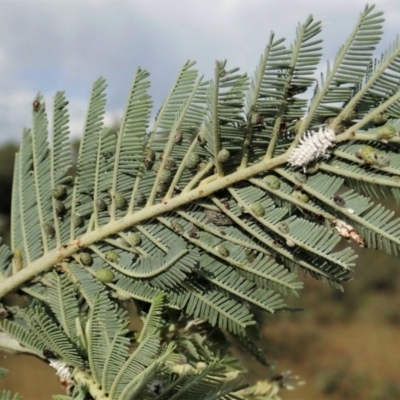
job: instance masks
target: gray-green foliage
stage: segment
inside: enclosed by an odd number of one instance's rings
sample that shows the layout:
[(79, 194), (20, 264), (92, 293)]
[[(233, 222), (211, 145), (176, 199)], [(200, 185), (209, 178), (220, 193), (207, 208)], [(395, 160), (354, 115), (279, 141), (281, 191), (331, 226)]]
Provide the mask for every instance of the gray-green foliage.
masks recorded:
[[(52, 135), (49, 140), (46, 108), (39, 95), (34, 103), (32, 129), (25, 129), (15, 165), (12, 214), (11, 248), (0, 246), (1, 296), (19, 287), (32, 299), (29, 309), (9, 308), (12, 318), (2, 321), (2, 329), (42, 357), (46, 349), (72, 369), (76, 384), (73, 398), (83, 398), (86, 390), (99, 398), (203, 398), (274, 398), (276, 386), (268, 386), (260, 397), (240, 390), (237, 377), (228, 380), (227, 369), (217, 345), (222, 343), (220, 338), (208, 346), (204, 329), (193, 334), (184, 325), (194, 318), (232, 333), (261, 361), (259, 350), (246, 340), (246, 328), (255, 324), (252, 307), (272, 313), (290, 308), (285, 302), (286, 295), (297, 294), (303, 285), (298, 276), (300, 270), (339, 289), (350, 276), (356, 255), (350, 247), (339, 250), (337, 246), (344, 236), (362, 245), (398, 255), (400, 247), (400, 220), (375, 200), (388, 195), (400, 203), (400, 119), (400, 43), (397, 39), (377, 60), (373, 52), (382, 37), (383, 15), (367, 5), (350, 36), (316, 85), (314, 74), (321, 60), (321, 24), (310, 17), (297, 28), (295, 41), (289, 47), (272, 33), (253, 78), (228, 67), (226, 62), (217, 62), (214, 79), (206, 82), (193, 67), (193, 61), (185, 64), (149, 130), (151, 107), (149, 72), (139, 69), (133, 81), (119, 132), (104, 126), (106, 80), (99, 78), (93, 86), (77, 163), (76, 176), (70, 177), (71, 165), (67, 104), (63, 91), (55, 94)], [(301, 173), (287, 162), (305, 132), (321, 128), (336, 130), (330, 158), (318, 157)], [(129, 339), (124, 301), (131, 300), (152, 304), (143, 330), (133, 341)], [(180, 354), (185, 354), (187, 373), (174, 372)], [(151, 394), (153, 382), (163, 382), (160, 395)], [(314, 92), (310, 101), (300, 95), (312, 87)], [(372, 146), (367, 160), (363, 146)], [(175, 331), (170, 345), (166, 338)], [(165, 305), (173, 314), (163, 314)], [(179, 319), (170, 315), (183, 312)]]

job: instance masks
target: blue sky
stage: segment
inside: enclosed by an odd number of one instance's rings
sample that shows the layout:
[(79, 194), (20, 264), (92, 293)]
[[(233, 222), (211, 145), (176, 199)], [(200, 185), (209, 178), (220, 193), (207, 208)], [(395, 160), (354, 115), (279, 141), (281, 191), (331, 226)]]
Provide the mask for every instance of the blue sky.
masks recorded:
[[(103, 75), (109, 83), (106, 122), (109, 123), (120, 117), (135, 72), (139, 66), (151, 72), (152, 87), (151, 92), (154, 97), (155, 107), (159, 107), (182, 65), (189, 59), (198, 61), (197, 67), (202, 74), (211, 77), (216, 59), (227, 59), (230, 67), (240, 66), (243, 71), (253, 74), (272, 29), (278, 37), (286, 37), (289, 44), (294, 38), (297, 23), (305, 20), (310, 13), (318, 20), (322, 20), (324, 45), (324, 60), (332, 58), (352, 30), (366, 2), (359, 0), (316, 1), (312, 0), (124, 0), (56, 0), (38, 1), (0, 0), (0, 145), (11, 140), (18, 141), (23, 127), (30, 125), (31, 104), (37, 91), (44, 93), (48, 109), (56, 90), (65, 90), (70, 101), (71, 129), (73, 135), (78, 136), (81, 132), (92, 82)], [(375, 0), (377, 10), (384, 11), (386, 20), (384, 37), (377, 55), (400, 33), (400, 0)]]

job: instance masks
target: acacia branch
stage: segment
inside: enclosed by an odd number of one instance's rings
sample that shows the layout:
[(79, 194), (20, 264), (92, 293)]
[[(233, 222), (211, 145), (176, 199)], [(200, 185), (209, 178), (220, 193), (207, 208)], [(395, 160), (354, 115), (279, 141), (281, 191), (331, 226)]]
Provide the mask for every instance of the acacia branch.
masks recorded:
[(228, 188), (233, 184), (247, 179), (276, 167), (286, 162), (289, 154), (286, 153), (282, 155), (267, 161), (262, 161), (245, 169), (239, 170), (227, 176), (221, 176), (206, 185), (202, 185), (186, 193), (183, 193), (169, 200), (166, 200), (161, 203), (147, 207), (135, 213), (126, 216), (116, 221), (112, 221), (96, 230), (84, 234), (78, 238), (71, 241), (47, 253), (27, 266), (23, 269), (10, 277), (0, 282), (0, 298), (11, 292), (24, 283), (32, 279), (39, 274), (62, 262), (63, 259), (69, 257), (80, 249), (85, 248), (101, 240), (147, 220), (174, 210), (183, 205), (194, 202), (194, 201), (208, 196), (222, 189)]

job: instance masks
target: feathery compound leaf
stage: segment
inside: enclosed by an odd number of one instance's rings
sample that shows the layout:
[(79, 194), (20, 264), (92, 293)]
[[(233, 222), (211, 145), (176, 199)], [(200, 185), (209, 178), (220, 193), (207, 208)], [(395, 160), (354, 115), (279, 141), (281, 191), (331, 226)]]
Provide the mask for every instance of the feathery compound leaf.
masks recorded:
[(238, 274), (236, 274), (234, 270), (225, 266), (220, 266), (219, 270), (215, 271), (208, 279), (217, 286), (245, 301), (246, 301), (272, 313), (277, 309), (286, 307), (278, 294), (275, 294), (271, 289), (270, 291), (259, 288), (253, 283), (242, 277)]
[(62, 328), (53, 321), (49, 317), (44, 309), (37, 307), (34, 312), (33, 318), (30, 319), (33, 327), (40, 337), (45, 347), (49, 349), (58, 355), (70, 365), (77, 367), (83, 367), (83, 361), (80, 356), (79, 351), (75, 343), (72, 342), (67, 336)]
[(188, 61), (182, 68), (172, 88), (157, 115), (151, 134), (150, 142), (153, 135), (160, 129), (169, 131), (172, 127), (172, 126), (184, 100), (189, 97), (198, 74), (196, 70), (191, 69), (196, 63), (192, 61)]
[(12, 253), (11, 253), (10, 249), (7, 245), (3, 244), (2, 245), (2, 240), (0, 237), (0, 279), (4, 279), (9, 275), (11, 271), (10, 270), (10, 261)]
[(161, 371), (162, 366), (167, 360), (171, 355), (175, 347), (173, 343), (170, 343), (166, 349), (160, 354), (157, 360), (153, 360), (151, 364), (145, 369), (134, 377), (133, 379), (126, 383), (126, 385), (121, 394), (121, 398), (134, 398), (138, 396), (144, 392), (148, 392), (148, 389), (157, 373)]
[(14, 184), (14, 193), (18, 193), (15, 202), (13, 198), (12, 220), (13, 244), (14, 248), (20, 249), (23, 259), (28, 263), (40, 257), (42, 253), (41, 243), (33, 232), (37, 232), (37, 229), (40, 224), (36, 202), (34, 179), (31, 173), (32, 169), (32, 142), (31, 135), (29, 130), (24, 130), (20, 147), (19, 153), (16, 158), (16, 164), (15, 171), (18, 175)]
[[(93, 195), (95, 181), (96, 167), (95, 161), (97, 157), (98, 148), (97, 144), (100, 138), (100, 133), (102, 129), (104, 115), (105, 111), (106, 97), (104, 92), (106, 88), (106, 83), (104, 78), (99, 78), (93, 85), (90, 102), (86, 118), (83, 136), (80, 147), (78, 159), (77, 176), (73, 194), (71, 212), (74, 217), (76, 215), (84, 218), (86, 215), (91, 213), (94, 205), (90, 205), (90, 200)], [(76, 227), (71, 217), (71, 238), (75, 237), (75, 231)], [(87, 224), (86, 219), (81, 222)], [(82, 227), (78, 232), (83, 232)]]
[[(315, 95), (310, 110), (310, 118), (315, 110), (315, 115), (328, 117), (332, 115), (332, 111), (318, 104), (337, 103), (348, 103), (353, 93), (354, 88), (362, 82), (376, 45), (381, 39), (383, 23), (382, 12), (373, 13), (375, 6), (366, 6), (357, 23), (344, 45), (341, 47), (336, 56), (332, 67), (328, 64), (326, 76), (322, 78), (321, 86)], [(349, 111), (350, 105), (347, 110)]]
[[(394, 212), (386, 209), (381, 205), (377, 205), (373, 208), (373, 203), (366, 198), (352, 191), (340, 195), (342, 204), (336, 204), (334, 201), (334, 196), (337, 191), (342, 185), (342, 179), (322, 174), (315, 176), (308, 180), (307, 185), (303, 185), (303, 190), (334, 209), (336, 213), (340, 215), (357, 228), (356, 230), (366, 242), (367, 246), (377, 249), (384, 250), (389, 254), (398, 254), (400, 234), (400, 218), (392, 219)], [(349, 260), (353, 258), (348, 252)], [(365, 244), (362, 240), (360, 244)]]
[(112, 398), (118, 398), (131, 381), (132, 377), (136, 377), (144, 371), (146, 367), (156, 362), (155, 358), (160, 348), (159, 338), (148, 334), (133, 352), (123, 365), (120, 371), (114, 380), (110, 390), (109, 396)]
[(79, 307), (76, 289), (65, 275), (60, 276), (54, 272), (46, 275), (46, 280), (48, 281), (49, 285), (47, 289), (47, 293), (49, 304), (59, 323), (65, 332), (71, 340), (75, 340), (77, 336), (76, 329), (76, 319), (79, 318)]
[(234, 395), (223, 396), (229, 389), (233, 392), (239, 389), (237, 374), (233, 373), (235, 378), (220, 373), (223, 369), (221, 363), (215, 361), (207, 365), (199, 362), (197, 370), (187, 364), (174, 369), (173, 371), (182, 375), (177, 379), (173, 381), (168, 385), (157, 399), (164, 400), (171, 399), (175, 400), (183, 398), (194, 399), (198, 400), (205, 399), (213, 399), (217, 398), (228, 399), (239, 399)]
[[(360, 116), (363, 116), (375, 107), (383, 102), (398, 91), (399, 87), (400, 57), (400, 45), (399, 36), (382, 55), (379, 59), (371, 60), (362, 83), (358, 86), (354, 92), (355, 97), (360, 97), (360, 93), (364, 95), (357, 104), (357, 111)], [(400, 118), (400, 114), (399, 101), (387, 108), (386, 113), (381, 115), (382, 118), (376, 117), (372, 122), (376, 125), (382, 125), (388, 117)]]
[[(398, 175), (400, 175), (400, 153), (385, 143), (385, 138), (380, 138), (380, 142), (376, 143), (371, 142), (373, 146), (366, 146), (360, 142), (342, 143), (334, 152), (335, 158), (330, 165), (321, 165), (323, 170), (334, 173), (342, 177), (347, 185), (367, 195), (378, 199), (390, 197), (391, 190), (396, 201), (399, 201), (394, 192), (400, 188)], [(373, 140), (375, 135), (379, 137), (382, 133), (382, 129), (389, 129), (394, 137), (399, 126), (391, 120), (390, 123), (379, 128), (368, 129), (367, 133)], [(367, 154), (364, 155), (372, 157), (370, 164), (365, 160), (359, 158), (367, 149)]]
[(101, 304), (97, 307), (99, 308), (100, 318), (102, 318), (105, 330), (109, 338), (114, 338), (115, 332), (119, 332), (125, 325), (126, 319), (126, 313), (124, 312), (120, 315), (116, 313), (117, 309), (116, 304), (110, 301), (106, 292), (98, 281), (98, 280), (90, 276), (90, 274), (80, 268), (76, 267), (71, 270), (78, 280), (80, 289), (91, 309), (95, 309), (95, 304)]
[(16, 339), (23, 346), (31, 350), (38, 355), (42, 355), (43, 351), (46, 347), (46, 343), (43, 343), (42, 339), (38, 333), (32, 330), (32, 325), (28, 326), (24, 320), (24, 322), (18, 321), (18, 323), (10, 320), (5, 319), (0, 322), (1, 329), (12, 337)]
[(280, 45), (286, 40), (282, 38), (275, 41), (275, 35), (272, 31), (269, 38), (269, 41), (261, 58), (254, 77), (252, 78), (251, 85), (247, 93), (246, 109), (247, 115), (251, 112), (257, 112), (262, 113), (267, 116), (266, 110), (260, 108), (262, 100), (267, 98), (270, 99), (270, 104), (272, 104), (271, 100), (275, 97), (276, 104), (278, 104), (276, 97), (284, 88), (285, 81), (281, 77), (279, 71), (283, 69), (288, 69), (290, 64), (290, 50), (286, 49), (284, 45)]
[(42, 96), (38, 95), (35, 101), (39, 103), (38, 107), (33, 109), (32, 137), (32, 167), (35, 172), (34, 176), (34, 189), (36, 197), (36, 209), (38, 213), (39, 222), (42, 229), (42, 237), (43, 247), (45, 252), (55, 244), (50, 241), (54, 237), (54, 233), (45, 232), (47, 226), (54, 225), (53, 217), (48, 215), (51, 208), (51, 198), (49, 194), (52, 190), (48, 175), (50, 168), (49, 147), (48, 143), (47, 120), (44, 104), (41, 102)]
[(161, 324), (161, 314), (164, 304), (164, 294), (160, 292), (154, 299), (151, 306), (150, 310), (145, 318), (144, 325), (142, 329), (141, 333), (137, 341), (139, 342), (147, 335), (155, 335), (160, 328)]
[[(246, 90), (248, 82), (247, 75), (241, 75), (235, 74), (238, 70), (238, 68), (226, 71), (226, 62), (217, 62), (215, 70), (215, 77), (214, 82), (210, 84), (209, 90), (207, 95), (208, 99), (208, 115), (205, 121), (205, 134), (206, 148), (215, 166), (218, 175), (222, 175), (224, 170), (230, 164), (229, 159), (232, 158), (237, 166), (239, 155), (243, 145), (243, 137), (236, 124), (243, 122), (242, 112), (244, 100), (244, 91)], [(227, 156), (223, 158), (223, 151), (227, 152)]]
[[(111, 219), (115, 218), (118, 205), (118, 196), (123, 195), (128, 199), (131, 194), (131, 200), (130, 204), (133, 208), (134, 196), (134, 191), (132, 191), (132, 178), (138, 178), (138, 174), (142, 159), (142, 154), (144, 147), (146, 130), (150, 114), (150, 108), (152, 104), (151, 98), (147, 93), (150, 83), (147, 79), (149, 75), (147, 72), (139, 69), (136, 75), (125, 112), (120, 131), (118, 135), (115, 151), (114, 166), (112, 185), (110, 188), (112, 193), (111, 214)], [(99, 176), (100, 180), (103, 177)]]
[[(109, 391), (115, 378), (120, 372), (129, 354), (130, 339), (126, 337), (126, 331), (121, 331), (116, 333), (112, 341), (109, 341), (108, 338), (104, 338), (104, 341), (99, 340), (98, 343), (99, 346), (103, 345), (103, 352), (98, 348), (99, 356), (99, 362), (103, 361), (101, 384), (105, 391)], [(106, 351), (104, 351), (104, 345), (105, 347)]]
[[(253, 80), (217, 61), (214, 80), (205, 83), (191, 63), (186, 62), (148, 132), (152, 103), (149, 93), (149, 72), (137, 69), (119, 130), (104, 126), (106, 82), (101, 77), (93, 85), (74, 178), (68, 175), (71, 164), (67, 104), (63, 91), (55, 95), (51, 141), (48, 137), (46, 111), (39, 95), (33, 103), (32, 130), (24, 129), (15, 164), (12, 206), (11, 247), (0, 245), (0, 297), (18, 288), (34, 299), (26, 309), (6, 308), (12, 317), (1, 322), (2, 330), (36, 353), (57, 361), (68, 377), (75, 366), (75, 399), (102, 390), (109, 398), (154, 397), (161, 399), (241, 398), (236, 379), (226, 380), (227, 361), (217, 362), (222, 341), (212, 341), (201, 328), (186, 329), (187, 318), (201, 319), (204, 325), (245, 337), (247, 328), (255, 324), (252, 307), (272, 312), (290, 309), (285, 303), (303, 287), (297, 276), (300, 269), (342, 291), (357, 257), (351, 248), (337, 249), (343, 238), (397, 255), (400, 248), (400, 220), (389, 210), (369, 198), (393, 197), (400, 204), (400, 119), (399, 65), (400, 47), (397, 39), (377, 61), (372, 54), (382, 35), (382, 13), (367, 5), (350, 36), (316, 86), (311, 100), (299, 97), (316, 82), (314, 75), (321, 58), (320, 22), (315, 22), (311, 16), (298, 26), (294, 43), (286, 48), (272, 33)], [(128, 338), (126, 300), (151, 303), (142, 332), (132, 341)], [(206, 360), (210, 365), (184, 372), (175, 369), (181, 351), (193, 364)], [(173, 336), (179, 348), (164, 344)]]
[(279, 140), (279, 134), (286, 132), (287, 123), (304, 116), (307, 104), (307, 100), (295, 96), (306, 91), (310, 85), (314, 83), (315, 79), (313, 75), (320, 61), (321, 56), (320, 49), (321, 39), (314, 39), (321, 31), (321, 22), (314, 22), (313, 17), (310, 15), (304, 23), (298, 25), (296, 33), (296, 40), (290, 48), (290, 60), (288, 66), (283, 68), (281, 75), (285, 82), (283, 89), (277, 97), (276, 114), (273, 118), (273, 124), (271, 141), (269, 142), (265, 158), (270, 158), (274, 155), (276, 146)]
[[(107, 356), (108, 352), (104, 350), (104, 345), (110, 351), (112, 347), (116, 346), (116, 340), (118, 336), (126, 332), (119, 331), (112, 326), (115, 318), (109, 299), (105, 296), (98, 295), (95, 299), (93, 306), (91, 308), (85, 330), (88, 356), (90, 369), (94, 380), (99, 384), (103, 380), (104, 381), (103, 369), (106, 364), (108, 367)], [(119, 346), (123, 346), (123, 342), (121, 339), (117, 342)], [(121, 325), (120, 330), (125, 328)]]
[(251, 153), (256, 157), (264, 154), (264, 147), (268, 144), (269, 136), (266, 132), (271, 133), (271, 122), (275, 120), (276, 116), (276, 110), (280, 104), (281, 96), (285, 89), (286, 82), (281, 72), (290, 69), (290, 50), (286, 49), (282, 44), (285, 39), (281, 39), (275, 40), (275, 34), (271, 32), (268, 44), (262, 56), (249, 89), (246, 95), (246, 102), (245, 109), (248, 120), (243, 147), (243, 154), (241, 166), (246, 167)]
[(223, 329), (227, 329), (233, 333), (243, 335), (247, 327), (256, 323), (252, 319), (252, 314), (243, 306), (217, 290), (213, 289), (206, 291), (197, 285), (184, 284), (186, 289), (192, 289), (185, 308), (187, 313), (195, 318), (200, 318), (209, 321), (212, 326), (217, 325)]
[(69, 226), (68, 221), (64, 220), (63, 215), (62, 204), (67, 204), (66, 207), (70, 209), (70, 205), (72, 190), (72, 177), (67, 175), (72, 166), (71, 154), (69, 138), (69, 117), (67, 108), (68, 102), (65, 97), (63, 92), (58, 92), (55, 97), (54, 102), (52, 142), (51, 158), (50, 162), (52, 191), (55, 229), (57, 237), (57, 244), (59, 245), (67, 240), (69, 236)]
[(12, 395), (11, 391), (7, 390), (0, 390), (0, 400), (23, 400), (23, 398), (21, 395), (17, 394)]

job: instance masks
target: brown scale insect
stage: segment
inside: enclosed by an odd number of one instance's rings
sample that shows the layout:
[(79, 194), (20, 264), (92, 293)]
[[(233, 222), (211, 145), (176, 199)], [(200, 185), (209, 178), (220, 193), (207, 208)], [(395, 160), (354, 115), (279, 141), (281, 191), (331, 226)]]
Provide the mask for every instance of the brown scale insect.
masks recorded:
[(154, 151), (150, 148), (146, 148), (144, 160), (144, 166), (146, 170), (150, 170), (153, 166), (156, 155)]
[(290, 85), (290, 86), (287, 93), (288, 97), (293, 97), (295, 93), (295, 87), (294, 85)]
[(181, 143), (182, 141), (182, 132), (178, 131), (177, 132), (174, 137), (174, 142), (177, 143)]
[(226, 201), (222, 202), (223, 206), (228, 210), (230, 210), (230, 206), (228, 202), (229, 201)]
[(218, 226), (223, 226), (232, 225), (232, 220), (224, 214), (223, 213), (211, 210), (205, 210), (205, 214), (208, 220)]
[(315, 214), (315, 218), (319, 221), (321, 222), (325, 220), (324, 216), (320, 214)]
[(283, 135), (287, 133), (287, 127), (286, 122), (281, 122), (279, 129), (279, 134)]
[(198, 239), (199, 237), (199, 235), (197, 231), (192, 231), (188, 233), (189, 237), (194, 239)]
[(41, 105), (41, 104), (39, 100), (35, 100), (32, 105), (33, 105), (33, 111), (37, 112), (39, 109)]
[(297, 94), (303, 93), (307, 88), (302, 86), (294, 85), (290, 85), (290, 86), (287, 93), (288, 98), (290, 98)]
[(345, 200), (342, 197), (338, 196), (334, 196), (333, 199), (334, 203), (339, 206), (342, 207), (344, 207), (346, 204)]
[(197, 143), (198, 141), (199, 145), (204, 146), (206, 145), (206, 139), (204, 133), (203, 134), (199, 133), (196, 138), (197, 138)]

